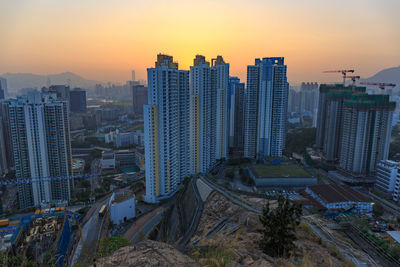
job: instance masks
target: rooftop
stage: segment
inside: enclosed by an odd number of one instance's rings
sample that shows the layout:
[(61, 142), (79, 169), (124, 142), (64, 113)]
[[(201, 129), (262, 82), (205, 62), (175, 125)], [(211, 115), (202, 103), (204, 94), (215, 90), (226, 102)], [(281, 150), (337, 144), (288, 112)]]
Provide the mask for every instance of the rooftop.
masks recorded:
[(400, 243), (400, 231), (387, 231), (386, 233), (392, 237), (397, 243)]
[(265, 165), (257, 164), (259, 165), (254, 165), (251, 167), (255, 174), (260, 178), (266, 178), (271, 177), (269, 178), (284, 177), (311, 177), (311, 175), (299, 166), (294, 164), (269, 165)]
[(321, 198), (325, 203), (350, 202), (371, 202), (370, 200), (358, 192), (353, 189), (349, 186), (345, 185), (327, 184), (322, 184), (318, 185), (315, 185), (307, 187)]
[(115, 193), (114, 198), (115, 199), (111, 202), (114, 204), (115, 203), (120, 203), (135, 197), (135, 195), (130, 191), (123, 191)]

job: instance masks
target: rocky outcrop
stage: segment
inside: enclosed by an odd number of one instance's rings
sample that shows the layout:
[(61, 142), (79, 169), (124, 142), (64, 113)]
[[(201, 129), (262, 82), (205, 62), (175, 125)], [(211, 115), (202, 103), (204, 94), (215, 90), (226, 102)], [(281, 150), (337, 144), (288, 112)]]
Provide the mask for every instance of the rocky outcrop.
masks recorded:
[(184, 266), (195, 267), (200, 265), (186, 255), (181, 253), (172, 246), (165, 243), (150, 240), (146, 240), (138, 243), (135, 245), (124, 247), (118, 250), (109, 256), (98, 260), (96, 266), (105, 267), (115, 267), (159, 266)]

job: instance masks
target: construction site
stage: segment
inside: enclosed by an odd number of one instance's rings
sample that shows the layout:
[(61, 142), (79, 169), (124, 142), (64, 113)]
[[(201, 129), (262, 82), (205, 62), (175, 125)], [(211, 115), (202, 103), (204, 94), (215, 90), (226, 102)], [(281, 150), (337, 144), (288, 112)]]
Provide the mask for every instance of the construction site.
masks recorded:
[(5, 219), (0, 221), (0, 248), (3, 254), (10, 256), (22, 256), (28, 260), (34, 262), (39, 263), (43, 266), (63, 266), (68, 263), (66, 255), (71, 251), (74, 232), (77, 228), (77, 224), (80, 216), (77, 214), (66, 212), (64, 207), (57, 208), (38, 210), (32, 215), (21, 217), (20, 220), (12, 221)]

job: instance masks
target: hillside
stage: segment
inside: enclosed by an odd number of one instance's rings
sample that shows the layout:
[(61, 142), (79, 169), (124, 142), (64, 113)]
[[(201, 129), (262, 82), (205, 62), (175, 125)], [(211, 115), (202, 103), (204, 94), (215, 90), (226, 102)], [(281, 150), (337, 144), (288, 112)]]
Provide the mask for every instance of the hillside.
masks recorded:
[(394, 90), (400, 90), (400, 66), (397, 67), (389, 68), (380, 71), (374, 75), (370, 77), (365, 79), (361, 79), (361, 81), (368, 82), (384, 82), (397, 84)]
[(108, 257), (99, 259), (96, 266), (103, 267), (110, 267), (147, 266), (201, 266), (189, 257), (176, 249), (172, 246), (165, 243), (148, 240), (137, 243), (139, 244), (121, 248)]
[(23, 88), (40, 88), (47, 85), (48, 79), (50, 82), (50, 84), (69, 84), (73, 87), (91, 88), (96, 84), (101, 82), (96, 81), (88, 80), (78, 75), (71, 72), (65, 72), (63, 73), (47, 75), (40, 75), (28, 73), (9, 73), (1, 74), (0, 77), (7, 79), (8, 91), (11, 93)]

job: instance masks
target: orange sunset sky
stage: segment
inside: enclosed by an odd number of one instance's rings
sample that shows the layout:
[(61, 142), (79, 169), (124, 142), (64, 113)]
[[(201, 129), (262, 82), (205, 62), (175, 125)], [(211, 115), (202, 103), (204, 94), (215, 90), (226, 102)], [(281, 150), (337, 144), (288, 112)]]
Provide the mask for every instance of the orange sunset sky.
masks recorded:
[(320, 73), (324, 70), (346, 68), (354, 68), (361, 77), (371, 76), (381, 69), (400, 65), (400, 0), (394, 0), (250, 0), (244, 1), (210, 0), (186, 1), (148, 0), (144, 1), (124, 0), (0, 0), (0, 72), (48, 74), (70, 71), (92, 80), (122, 82), (130, 79), (130, 70), (135, 68), (138, 79), (146, 79), (146, 68), (154, 65), (156, 54), (160, 52), (173, 55), (183, 69), (188, 69), (195, 55), (203, 53), (208, 59), (221, 54), (231, 65), (231, 73), (245, 80), (247, 64), (253, 64), (255, 57), (284, 56), (288, 67), (289, 82), (314, 81), (322, 82), (341, 81), (340, 75)]

